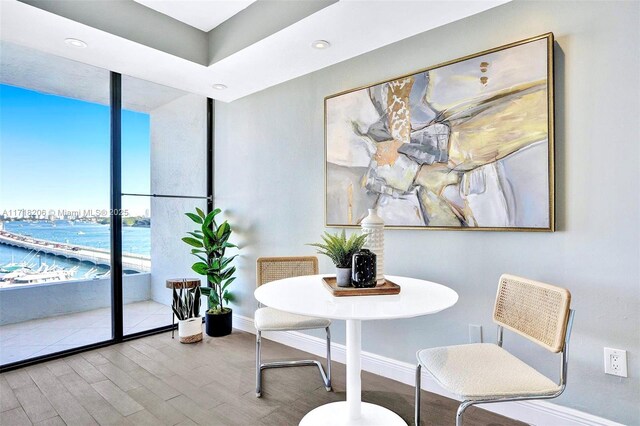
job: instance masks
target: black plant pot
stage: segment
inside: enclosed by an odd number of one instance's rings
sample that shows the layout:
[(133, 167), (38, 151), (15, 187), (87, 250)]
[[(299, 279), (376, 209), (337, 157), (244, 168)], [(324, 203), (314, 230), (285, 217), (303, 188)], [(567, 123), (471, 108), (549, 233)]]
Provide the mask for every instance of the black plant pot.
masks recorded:
[(225, 336), (231, 334), (232, 330), (232, 309), (227, 312), (222, 314), (211, 314), (207, 312), (205, 317), (206, 327), (206, 335), (213, 337), (220, 337)]

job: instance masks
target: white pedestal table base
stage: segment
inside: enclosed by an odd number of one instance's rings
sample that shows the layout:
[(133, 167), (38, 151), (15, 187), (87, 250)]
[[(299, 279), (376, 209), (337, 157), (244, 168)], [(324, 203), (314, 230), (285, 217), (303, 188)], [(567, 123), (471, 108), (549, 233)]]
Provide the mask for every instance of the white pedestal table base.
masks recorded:
[(300, 426), (363, 426), (406, 426), (407, 424), (401, 417), (392, 411), (378, 405), (361, 402), (361, 414), (359, 418), (355, 419), (349, 418), (349, 412), (346, 401), (340, 401), (323, 405), (307, 413), (301, 421)]
[(370, 426), (376, 425), (385, 426), (406, 425), (403, 419), (395, 413), (383, 407), (373, 404), (361, 402), (361, 320), (349, 319), (346, 323), (346, 391), (347, 401), (326, 404), (311, 411), (300, 422), (300, 426), (339, 425), (357, 426), (355, 425)]

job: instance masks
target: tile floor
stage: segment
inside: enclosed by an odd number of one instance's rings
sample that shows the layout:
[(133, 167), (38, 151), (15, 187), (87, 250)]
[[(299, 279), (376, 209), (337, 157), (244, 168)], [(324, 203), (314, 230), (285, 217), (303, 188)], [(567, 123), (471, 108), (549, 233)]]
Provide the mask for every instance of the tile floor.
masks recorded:
[[(0, 364), (6, 364), (42, 355), (106, 340), (111, 339), (111, 311), (109, 307), (95, 310), (57, 316), (0, 326)], [(124, 306), (124, 334), (130, 334), (171, 324), (171, 307), (152, 301), (145, 301), (128, 304)]]
[[(321, 404), (345, 400), (345, 369), (343, 364), (332, 363), (333, 392), (326, 392), (315, 367), (276, 369), (263, 371), (263, 398), (255, 398), (255, 336), (235, 330), (231, 335), (219, 338), (205, 337), (203, 341), (189, 345), (181, 344), (167, 333), (150, 336), (0, 374), (0, 425), (15, 426), (49, 425), (110, 426), (174, 425), (189, 426), (274, 426), (297, 425), (305, 414)], [(381, 405), (399, 414), (409, 425), (413, 425), (414, 388), (370, 373), (362, 372), (363, 401)], [(424, 391), (421, 402), (423, 425), (450, 426), (454, 424), (458, 402)], [(470, 408), (465, 417), (464, 426), (525, 426), (520, 423), (478, 408)], [(322, 359), (265, 339), (263, 348), (264, 361), (310, 358), (324, 362)]]

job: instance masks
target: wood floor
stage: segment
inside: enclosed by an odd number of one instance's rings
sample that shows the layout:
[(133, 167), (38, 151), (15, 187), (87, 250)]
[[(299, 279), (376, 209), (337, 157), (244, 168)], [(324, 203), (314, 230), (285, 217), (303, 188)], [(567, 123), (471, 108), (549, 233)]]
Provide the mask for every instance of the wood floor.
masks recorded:
[[(0, 424), (4, 426), (37, 425), (207, 425), (297, 425), (305, 413), (322, 404), (345, 399), (345, 369), (343, 364), (332, 363), (334, 392), (325, 392), (317, 370), (312, 367), (265, 370), (263, 398), (256, 398), (254, 388), (255, 339), (251, 334), (235, 331), (232, 335), (217, 339), (205, 337), (203, 342), (190, 345), (181, 344), (165, 333), (13, 371), (0, 375)], [(413, 424), (413, 389), (409, 386), (365, 372), (362, 376), (363, 400), (385, 406), (402, 416), (409, 424)], [(422, 404), (423, 423), (431, 425), (453, 425), (457, 402), (423, 391)], [(519, 425), (523, 424), (473, 407), (465, 416), (465, 425)], [(267, 340), (263, 347), (263, 360), (309, 358), (307, 354)]]

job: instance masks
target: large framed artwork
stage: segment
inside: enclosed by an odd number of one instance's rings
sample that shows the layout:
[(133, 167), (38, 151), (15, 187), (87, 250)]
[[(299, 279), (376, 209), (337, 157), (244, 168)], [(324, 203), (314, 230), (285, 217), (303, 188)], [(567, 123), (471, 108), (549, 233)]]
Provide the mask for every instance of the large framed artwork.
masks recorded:
[(325, 220), (327, 226), (357, 226), (371, 208), (377, 208), (387, 227), (427, 229), (474, 230), (554, 231), (553, 34), (549, 33), (461, 58), (387, 81), (329, 96), (325, 100)]

